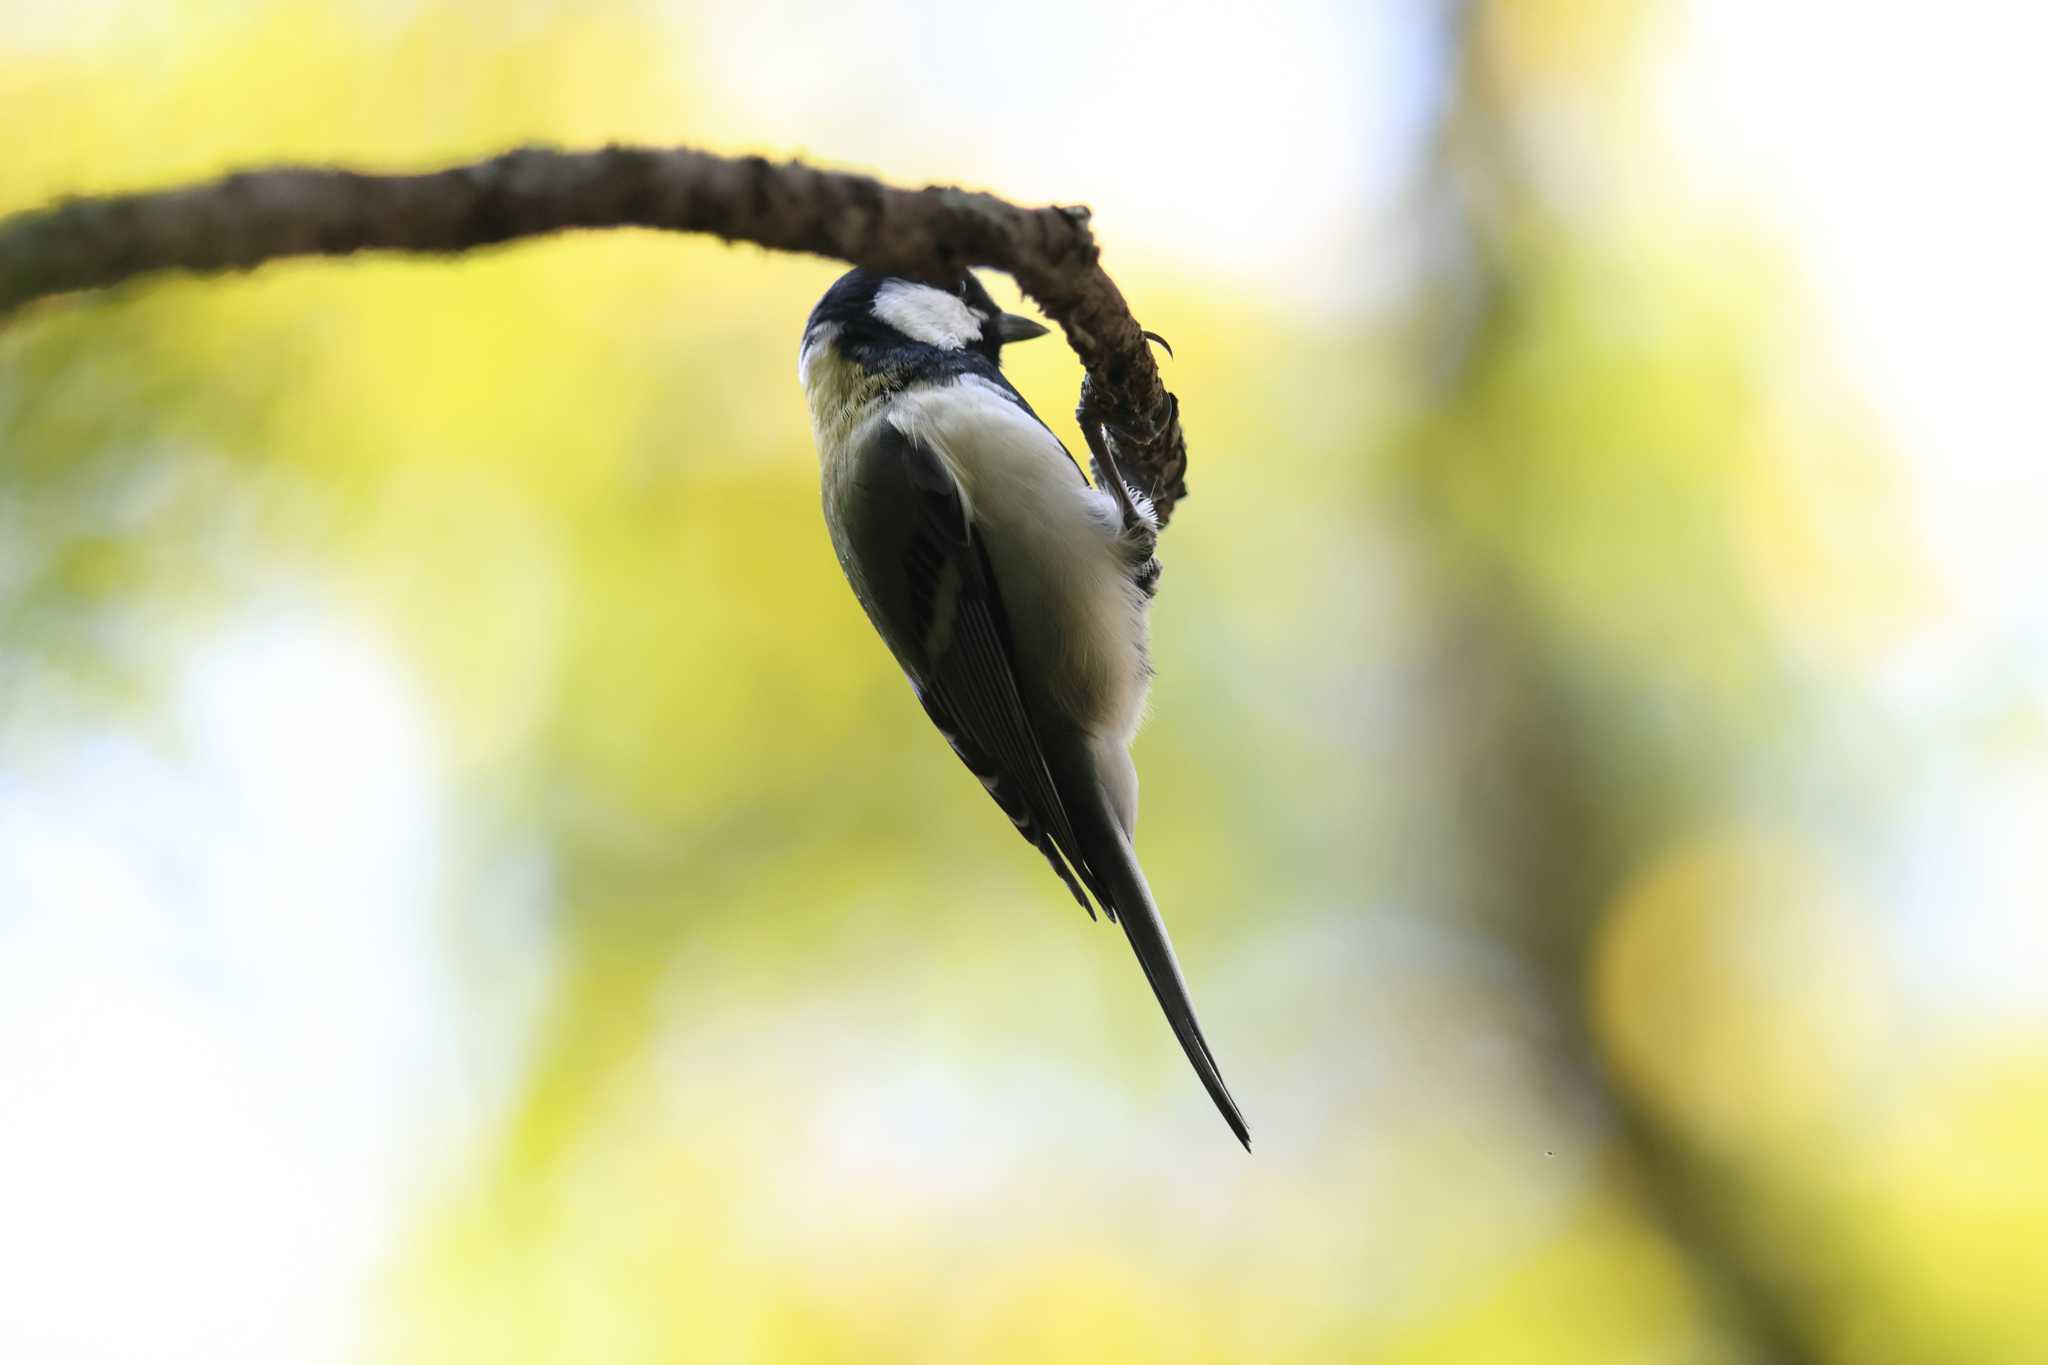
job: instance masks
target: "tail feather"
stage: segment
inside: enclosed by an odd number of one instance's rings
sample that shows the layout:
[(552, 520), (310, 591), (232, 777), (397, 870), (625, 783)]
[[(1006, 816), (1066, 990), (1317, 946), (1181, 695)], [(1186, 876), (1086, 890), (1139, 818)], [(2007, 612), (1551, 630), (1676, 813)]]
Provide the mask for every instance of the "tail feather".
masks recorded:
[(1122, 830), (1107, 819), (1085, 822), (1094, 828), (1080, 837), (1089, 844), (1087, 860), (1099, 895), (1123, 927), (1157, 999), (1185, 1053), (1215, 1105), (1239, 1141), (1250, 1151), (1249, 1130), (1202, 1033), (1189, 992), (1164, 923), (1136, 858)]

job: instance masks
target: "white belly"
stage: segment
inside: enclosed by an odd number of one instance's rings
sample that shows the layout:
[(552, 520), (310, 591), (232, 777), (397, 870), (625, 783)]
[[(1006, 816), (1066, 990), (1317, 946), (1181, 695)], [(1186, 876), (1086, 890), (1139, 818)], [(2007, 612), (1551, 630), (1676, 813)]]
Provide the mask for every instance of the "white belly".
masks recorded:
[(959, 484), (970, 514), (989, 551), (1020, 654), (1019, 668), (1035, 679), (1044, 695), (1096, 739), (1125, 747), (1141, 721), (1151, 673), (1146, 658), (1147, 600), (1131, 581), (1117, 506), (1110, 496), (1088, 487), (1055, 437), (989, 382), (970, 376), (950, 386), (909, 392), (892, 400), (887, 417), (902, 433), (935, 449)]

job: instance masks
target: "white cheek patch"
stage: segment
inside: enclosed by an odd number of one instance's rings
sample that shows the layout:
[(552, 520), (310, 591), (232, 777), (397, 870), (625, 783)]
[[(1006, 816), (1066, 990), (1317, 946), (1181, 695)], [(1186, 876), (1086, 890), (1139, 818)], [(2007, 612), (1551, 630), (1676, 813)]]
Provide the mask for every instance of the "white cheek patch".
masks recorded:
[(935, 287), (893, 279), (879, 286), (871, 310), (879, 320), (916, 341), (944, 349), (961, 349), (980, 340), (987, 316), (951, 294)]
[(812, 386), (814, 361), (830, 353), (832, 344), (838, 336), (840, 329), (836, 323), (824, 323), (807, 334), (801, 346), (798, 361), (798, 379), (807, 392)]

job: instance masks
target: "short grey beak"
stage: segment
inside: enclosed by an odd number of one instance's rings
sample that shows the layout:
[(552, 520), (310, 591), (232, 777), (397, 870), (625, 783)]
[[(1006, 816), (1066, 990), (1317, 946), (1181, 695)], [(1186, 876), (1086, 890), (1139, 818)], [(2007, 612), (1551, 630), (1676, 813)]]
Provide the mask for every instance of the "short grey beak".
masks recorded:
[(997, 336), (1001, 342), (1007, 344), (1046, 335), (1050, 329), (1026, 316), (1004, 313), (997, 318)]

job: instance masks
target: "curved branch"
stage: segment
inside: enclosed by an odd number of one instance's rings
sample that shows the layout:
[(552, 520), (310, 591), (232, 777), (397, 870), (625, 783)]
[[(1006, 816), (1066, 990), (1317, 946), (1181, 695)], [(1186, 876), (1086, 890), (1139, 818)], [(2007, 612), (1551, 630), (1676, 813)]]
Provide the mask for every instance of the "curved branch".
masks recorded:
[(1155, 500), (1162, 525), (1185, 492), (1186, 451), (1175, 399), (1164, 387), (1144, 333), (1100, 262), (1085, 208), (1023, 208), (989, 195), (944, 186), (908, 191), (862, 176), (752, 157), (727, 158), (693, 150), (613, 146), (585, 153), (525, 147), (466, 166), (416, 175), (379, 175), (332, 168), (278, 167), (237, 173), (209, 183), (161, 192), (74, 199), (0, 220), (0, 319), (33, 300), (168, 270), (207, 272), (249, 269), (274, 258), (372, 251), (451, 253), (564, 230), (633, 226), (708, 234), (780, 250), (820, 255), (907, 276), (937, 276), (977, 265), (1005, 270), (1063, 331), (1087, 372), (1082, 407), (1109, 431), (1121, 470)]

